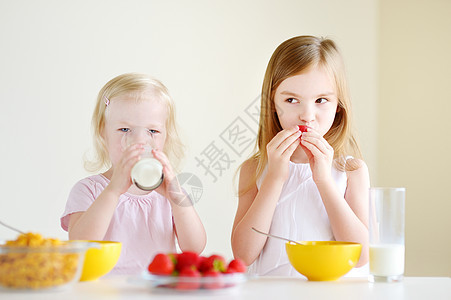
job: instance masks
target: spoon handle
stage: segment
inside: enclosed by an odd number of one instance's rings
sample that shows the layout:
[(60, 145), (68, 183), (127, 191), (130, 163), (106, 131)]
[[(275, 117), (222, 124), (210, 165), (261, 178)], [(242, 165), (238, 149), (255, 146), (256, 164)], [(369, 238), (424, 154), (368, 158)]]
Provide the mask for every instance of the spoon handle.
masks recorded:
[(0, 221), (0, 224), (8, 228), (21, 234), (23, 234), (25, 233), (11, 226), (4, 223), (5, 222)]
[(253, 230), (258, 233), (266, 236), (282, 240), (296, 244), (300, 245), (304, 245), (302, 244), (297, 242), (289, 239), (278, 236), (277, 236), (267, 233), (260, 231), (253, 227), (252, 228)]

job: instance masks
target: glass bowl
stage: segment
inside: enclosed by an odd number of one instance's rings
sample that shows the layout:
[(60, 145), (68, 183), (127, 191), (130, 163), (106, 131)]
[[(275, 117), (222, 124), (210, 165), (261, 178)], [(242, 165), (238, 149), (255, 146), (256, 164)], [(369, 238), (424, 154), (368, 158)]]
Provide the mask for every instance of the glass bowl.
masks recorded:
[(62, 242), (58, 245), (40, 246), (22, 246), (0, 245), (0, 287), (5, 289), (22, 290), (38, 290), (63, 289), (70, 286), (79, 280), (81, 273), (86, 250), (91, 247), (96, 247), (95, 243), (81, 242)]
[(234, 287), (247, 281), (247, 276), (243, 273), (232, 273), (228, 274), (222, 273), (216, 277), (211, 276), (193, 277), (174, 276), (166, 275), (158, 275), (152, 274), (146, 271), (142, 273), (142, 278), (150, 283), (152, 287), (162, 289), (167, 289), (183, 291), (213, 290), (221, 290)]

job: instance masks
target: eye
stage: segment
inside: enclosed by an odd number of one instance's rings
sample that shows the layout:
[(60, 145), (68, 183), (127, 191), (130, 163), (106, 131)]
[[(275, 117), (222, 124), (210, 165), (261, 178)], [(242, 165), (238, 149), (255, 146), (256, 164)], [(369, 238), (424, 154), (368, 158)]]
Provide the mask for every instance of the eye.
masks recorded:
[(325, 98), (320, 98), (316, 99), (315, 103), (324, 104), (322, 103), (327, 103), (329, 100)]
[(151, 134), (155, 134), (160, 132), (158, 130), (150, 129), (149, 128), (149, 133)]
[(300, 102), (296, 99), (294, 98), (288, 98), (286, 101), (289, 103), (295, 103), (293, 104), (298, 103)]
[(131, 130), (128, 128), (120, 128), (119, 131), (124, 132), (128, 132)]

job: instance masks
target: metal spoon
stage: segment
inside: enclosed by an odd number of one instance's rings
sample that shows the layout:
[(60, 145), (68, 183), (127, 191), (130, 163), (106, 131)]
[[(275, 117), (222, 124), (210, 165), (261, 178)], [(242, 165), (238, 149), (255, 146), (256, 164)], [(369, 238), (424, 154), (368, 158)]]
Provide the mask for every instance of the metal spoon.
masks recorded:
[(304, 245), (298, 242), (285, 238), (277, 236), (271, 234), (265, 233), (256, 229), (257, 228), (252, 227), (252, 229), (256, 232), (266, 236), (279, 239), (290, 242), (296, 244), (304, 246)]
[(21, 234), (25, 234), (25, 233), (11, 226), (4, 223), (5, 222), (0, 221), (0, 225), (2, 225), (8, 228)]

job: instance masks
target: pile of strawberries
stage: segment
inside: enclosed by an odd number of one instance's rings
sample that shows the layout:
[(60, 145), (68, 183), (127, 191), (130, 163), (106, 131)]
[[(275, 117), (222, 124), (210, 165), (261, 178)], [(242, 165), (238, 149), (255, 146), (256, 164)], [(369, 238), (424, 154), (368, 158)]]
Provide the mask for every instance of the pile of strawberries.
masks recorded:
[(176, 283), (167, 287), (183, 290), (193, 290), (201, 288), (210, 289), (219, 289), (230, 285), (224, 279), (227, 274), (242, 273), (246, 272), (246, 265), (239, 259), (233, 259), (228, 264), (223, 256), (215, 254), (208, 256), (201, 256), (193, 252), (186, 251), (181, 253), (170, 253), (168, 254), (160, 253), (155, 256), (148, 267), (148, 271), (153, 274), (158, 275), (175, 276), (181, 278)]

